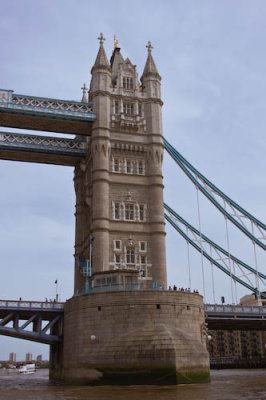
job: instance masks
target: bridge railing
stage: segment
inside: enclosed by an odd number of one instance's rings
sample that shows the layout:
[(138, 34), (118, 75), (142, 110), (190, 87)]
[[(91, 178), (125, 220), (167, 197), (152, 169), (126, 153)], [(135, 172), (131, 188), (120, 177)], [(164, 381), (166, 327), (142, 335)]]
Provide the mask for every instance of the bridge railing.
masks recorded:
[(48, 114), (54, 114), (67, 116), (85, 119), (94, 121), (96, 117), (94, 113), (93, 115), (92, 104), (85, 103), (74, 101), (56, 99), (16, 94), (11, 90), (0, 89), (0, 107), (2, 108), (16, 110), (31, 111)]
[(234, 313), (235, 314), (248, 314), (246, 313), (254, 314), (258, 314), (265, 315), (266, 317), (266, 307), (260, 306), (239, 305), (221, 305), (205, 304), (204, 307), (204, 311), (208, 313), (209, 312), (221, 313), (226, 314), (226, 313), (230, 314)]
[(63, 310), (64, 308), (64, 303), (54, 302), (50, 302), (30, 301), (24, 301), (4, 300), (0, 300), (0, 309), (3, 308), (8, 309), (6, 308), (15, 309), (23, 309), (21, 310), (28, 309), (33, 309), (54, 311)]

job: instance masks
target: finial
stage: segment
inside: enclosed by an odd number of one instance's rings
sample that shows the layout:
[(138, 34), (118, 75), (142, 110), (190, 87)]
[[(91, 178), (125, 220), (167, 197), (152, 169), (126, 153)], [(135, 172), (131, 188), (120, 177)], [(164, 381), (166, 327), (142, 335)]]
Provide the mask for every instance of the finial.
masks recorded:
[(99, 35), (98, 39), (100, 43), (100, 45), (102, 45), (104, 41), (105, 40), (106, 40), (103, 35), (103, 33), (100, 33), (100, 37)]
[(148, 49), (148, 53), (152, 53), (151, 52), (153, 48), (153, 46), (152, 46), (150, 41), (148, 41), (148, 45), (147, 43), (146, 48)]
[(84, 83), (81, 89), (83, 92), (82, 100), (80, 100), (84, 103), (87, 103), (88, 102), (87, 95), (86, 93), (88, 89), (87, 88), (85, 83)]
[(119, 45), (116, 35), (114, 35), (114, 49), (118, 48), (119, 46)]

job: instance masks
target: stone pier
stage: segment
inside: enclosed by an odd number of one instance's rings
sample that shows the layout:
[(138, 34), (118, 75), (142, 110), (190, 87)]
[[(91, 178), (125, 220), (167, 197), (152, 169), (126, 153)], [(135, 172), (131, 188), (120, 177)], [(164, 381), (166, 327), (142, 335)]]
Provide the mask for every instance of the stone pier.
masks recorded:
[[(143, 384), (162, 385), (186, 383), (205, 382), (209, 380), (209, 358), (206, 346), (206, 332), (202, 298), (197, 294), (172, 291), (154, 290), (130, 291), (95, 293), (74, 297), (66, 302), (65, 310), (63, 362), (63, 367), (60, 373), (63, 381), (74, 384), (116, 384), (120, 385), (135, 384)], [(59, 378), (58, 370), (51, 370), (51, 377)]]

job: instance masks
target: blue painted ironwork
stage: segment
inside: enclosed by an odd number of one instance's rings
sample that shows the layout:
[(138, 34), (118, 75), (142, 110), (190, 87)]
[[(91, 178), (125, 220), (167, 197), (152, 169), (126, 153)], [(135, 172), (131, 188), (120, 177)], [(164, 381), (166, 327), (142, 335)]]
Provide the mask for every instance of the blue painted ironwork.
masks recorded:
[(254, 222), (263, 229), (266, 230), (266, 225), (251, 214), (230, 198), (218, 188), (211, 182), (193, 166), (165, 139), (164, 138), (164, 142), (165, 148), (172, 158), (176, 161), (178, 159), (198, 177), (216, 193), (230, 204), (249, 219), (250, 220)]
[(242, 261), (233, 255), (228, 253), (227, 251), (203, 234), (190, 224), (184, 219), (175, 211), (165, 203), (164, 202), (164, 207), (167, 212), (174, 217), (190, 230), (195, 233), (198, 237), (202, 239), (206, 242), (232, 260), (254, 274), (259, 276), (264, 279), (266, 279), (266, 275), (258, 271)]
[(11, 90), (0, 89), (0, 111), (12, 111), (18, 113), (27, 113), (42, 116), (64, 119), (89, 121), (93, 121), (97, 118), (93, 112), (91, 104), (74, 101), (63, 100), (48, 98), (16, 94)]
[[(63, 331), (64, 303), (29, 301), (22, 301), (0, 300), (0, 334), (3, 335), (49, 344), (54, 344), (62, 341)], [(13, 326), (9, 326), (11, 322)]]
[[(218, 210), (250, 239), (264, 250), (266, 250), (266, 245), (257, 238), (247, 229), (241, 224), (229, 213), (225, 209), (200, 183), (196, 178), (198, 177), (203, 181), (203, 175), (199, 174), (198, 171), (187, 162), (185, 163), (185, 159), (180, 157), (180, 153), (178, 153), (165, 139), (164, 142), (165, 148), (170, 155), (179, 166), (185, 173), (194, 184), (215, 206)], [(239, 210), (245, 215), (261, 229), (266, 230), (266, 225), (241, 208), (237, 208), (237, 204), (235, 203), (226, 196), (225, 196), (221, 191), (217, 194), (225, 200), (229, 202), (229, 199), (232, 206), (233, 202), (235, 204), (233, 206)], [(211, 188), (214, 192), (216, 188), (213, 184)], [(207, 179), (205, 178), (204, 182), (207, 184)], [(196, 176), (193, 175), (193, 172)], [(190, 165), (188, 169), (188, 165)]]
[(66, 155), (70, 156), (83, 157), (86, 155), (86, 142), (82, 140), (74, 139), (63, 138), (24, 134), (4, 132), (0, 132), (0, 148), (10, 150), (17, 150), (35, 152), (40, 152), (50, 154)]
[(256, 288), (255, 288), (238, 277), (230, 272), (214, 259), (199, 246), (189, 237), (186, 234), (175, 222), (170, 216), (165, 213), (164, 215), (166, 219), (183, 238), (201, 254), (209, 261), (218, 268), (233, 279), (236, 282), (247, 288), (254, 293), (262, 298), (266, 298), (266, 294), (265, 292), (261, 292)]

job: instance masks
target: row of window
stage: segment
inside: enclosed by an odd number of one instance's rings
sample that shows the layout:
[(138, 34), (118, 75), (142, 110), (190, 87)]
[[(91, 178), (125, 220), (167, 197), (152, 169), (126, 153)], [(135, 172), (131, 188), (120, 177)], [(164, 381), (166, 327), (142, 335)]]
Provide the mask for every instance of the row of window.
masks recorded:
[(121, 113), (125, 114), (126, 115), (138, 115), (141, 117), (143, 116), (142, 105), (141, 103), (127, 102), (121, 100), (121, 101), (116, 100), (114, 103), (114, 113), (117, 115)]
[(126, 253), (125, 254), (115, 253), (114, 256), (114, 260), (115, 264), (118, 264), (135, 265), (139, 260), (139, 264), (142, 265), (146, 265), (147, 263), (147, 256), (145, 255), (139, 255), (135, 253), (135, 249), (130, 247), (126, 249)]
[[(147, 242), (145, 241), (139, 241), (138, 243), (139, 251), (142, 252), (146, 252), (147, 250)], [(122, 240), (116, 239), (113, 244), (114, 244), (114, 250), (117, 251), (122, 251)]]
[(131, 77), (123, 77), (123, 87), (124, 89), (128, 89), (132, 90), (134, 88), (133, 83), (133, 78)]
[(112, 171), (116, 173), (122, 173), (131, 174), (144, 175), (145, 173), (145, 165), (144, 161), (140, 160), (135, 161), (127, 159), (125, 159), (113, 158), (112, 163)]
[(142, 221), (140, 222), (146, 221), (146, 205), (144, 204), (130, 203), (126, 203), (112, 202), (113, 219), (115, 220), (134, 221)]

